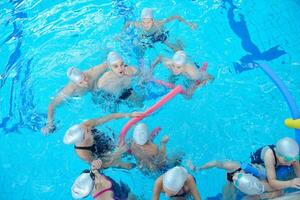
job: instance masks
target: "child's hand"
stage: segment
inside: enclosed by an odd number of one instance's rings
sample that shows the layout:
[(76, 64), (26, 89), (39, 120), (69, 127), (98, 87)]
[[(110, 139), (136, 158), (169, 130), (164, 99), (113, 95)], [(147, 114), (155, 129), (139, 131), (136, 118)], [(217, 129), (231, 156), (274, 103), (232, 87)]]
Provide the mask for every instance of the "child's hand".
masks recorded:
[(196, 171), (196, 168), (193, 164), (191, 160), (188, 160), (187, 162), (187, 166), (190, 170), (195, 171)]
[(102, 164), (102, 160), (100, 159), (96, 160), (93, 160), (91, 164), (92, 170), (97, 170), (101, 168)]
[(131, 112), (133, 113), (129, 113), (129, 117), (131, 118), (138, 117), (142, 117), (144, 114), (141, 112)]
[(50, 134), (54, 132), (56, 128), (54, 124), (46, 124), (41, 130), (41, 131), (45, 136)]
[(165, 135), (161, 140), (161, 143), (166, 144), (169, 140), (169, 136)]

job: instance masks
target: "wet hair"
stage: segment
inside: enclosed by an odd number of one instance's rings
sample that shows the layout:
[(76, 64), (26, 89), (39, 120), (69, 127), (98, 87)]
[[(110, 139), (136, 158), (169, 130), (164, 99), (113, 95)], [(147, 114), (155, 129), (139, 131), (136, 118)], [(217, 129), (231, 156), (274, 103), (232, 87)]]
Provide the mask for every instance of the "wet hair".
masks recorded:
[(115, 145), (113, 139), (107, 135), (103, 132), (97, 129), (92, 129), (91, 131), (94, 137), (94, 143), (95, 149), (93, 153), (95, 157), (99, 158), (103, 158), (106, 154), (112, 151), (115, 147)]

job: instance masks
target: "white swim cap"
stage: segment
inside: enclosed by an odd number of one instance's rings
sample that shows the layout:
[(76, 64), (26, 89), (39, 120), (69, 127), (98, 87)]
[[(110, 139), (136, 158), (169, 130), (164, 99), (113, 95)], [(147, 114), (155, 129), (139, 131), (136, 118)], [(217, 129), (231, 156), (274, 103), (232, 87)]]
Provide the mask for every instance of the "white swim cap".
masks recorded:
[(84, 172), (77, 178), (73, 184), (71, 189), (72, 197), (76, 199), (79, 199), (87, 197), (92, 191), (94, 187), (94, 181), (91, 176), (90, 173), (86, 172)]
[(261, 194), (265, 192), (265, 188), (261, 181), (257, 178), (250, 174), (238, 173), (234, 176), (238, 176), (237, 180), (234, 180), (234, 186), (236, 187), (242, 192), (248, 195), (257, 195)]
[(277, 151), (280, 155), (285, 157), (291, 159), (291, 162), (294, 158), (296, 161), (299, 157), (299, 147), (297, 143), (294, 139), (287, 137), (286, 137), (279, 140), (276, 145), (276, 153)]
[(122, 57), (116, 52), (113, 51), (111, 52), (107, 55), (107, 61), (109, 65), (112, 65), (118, 62), (119, 61), (123, 61)]
[(163, 176), (163, 186), (164, 188), (176, 193), (178, 193), (182, 187), (183, 187), (186, 180), (187, 180), (188, 174), (186, 169), (182, 167), (177, 166), (167, 171)]
[(187, 57), (185, 52), (181, 50), (180, 51), (176, 51), (176, 53), (174, 54), (172, 59), (173, 63), (180, 66), (186, 64), (187, 60)]
[(133, 137), (134, 142), (139, 145), (143, 145), (146, 144), (146, 143), (149, 139), (149, 134), (148, 130), (147, 125), (143, 123), (139, 123), (135, 128), (134, 130)]
[(67, 76), (72, 82), (77, 83), (78, 83), (83, 80), (84, 76), (83, 77), (83, 72), (77, 68), (75, 67), (70, 67), (67, 71)]
[(64, 136), (63, 142), (66, 144), (75, 144), (79, 142), (82, 142), (84, 138), (84, 131), (82, 126), (80, 125), (75, 125), (73, 126), (67, 130), (67, 131)]
[(141, 13), (141, 18), (144, 19), (153, 19), (153, 13), (151, 8), (144, 8)]

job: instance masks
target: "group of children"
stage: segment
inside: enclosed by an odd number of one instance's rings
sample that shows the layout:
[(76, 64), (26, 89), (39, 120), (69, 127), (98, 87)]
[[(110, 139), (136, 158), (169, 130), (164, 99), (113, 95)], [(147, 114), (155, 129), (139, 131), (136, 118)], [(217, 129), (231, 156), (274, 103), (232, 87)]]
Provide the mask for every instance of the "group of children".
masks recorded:
[[(232, 161), (211, 161), (200, 167), (195, 167), (191, 162), (183, 168), (182, 157), (179, 153), (173, 156), (167, 155), (166, 150), (166, 145), (169, 139), (167, 135), (162, 137), (159, 147), (153, 140), (160, 128), (156, 128), (150, 133), (146, 124), (140, 123), (135, 126), (132, 139), (124, 145), (117, 145), (113, 138), (96, 128), (110, 121), (127, 117), (140, 117), (144, 114), (137, 112), (131, 113), (115, 113), (102, 117), (85, 121), (68, 129), (63, 139), (65, 144), (73, 144), (76, 153), (79, 157), (90, 165), (90, 169), (84, 171), (75, 181), (72, 187), (72, 197), (77, 198), (83, 198), (89, 195), (98, 200), (109, 200), (116, 199), (121, 200), (137, 198), (126, 184), (122, 182), (118, 183), (101, 171), (110, 167), (121, 168), (129, 170), (135, 167), (139, 168), (143, 173), (154, 174), (158, 176), (154, 184), (152, 200), (158, 200), (161, 193), (175, 200), (192, 198), (196, 200), (202, 199), (197, 188), (195, 178), (188, 172), (187, 168), (195, 171), (208, 169), (214, 167), (225, 169), (230, 187), (224, 191), (224, 199), (235, 199), (236, 197), (226, 197), (227, 193), (231, 195), (240, 193), (232, 192), (234, 188), (254, 198), (265, 198), (264, 195), (271, 196), (278, 196), (284, 188), (300, 188), (300, 178), (295, 178), (285, 181), (278, 181), (276, 175), (276, 168), (280, 166), (292, 166), (296, 177), (300, 177), (300, 168), (298, 160), (299, 150), (298, 144), (292, 139), (284, 138), (278, 141), (276, 145), (267, 146), (254, 153), (251, 165)], [(126, 64), (121, 56), (115, 52), (110, 52), (103, 63), (88, 70), (82, 71), (75, 67), (68, 68), (67, 75), (70, 81), (49, 104), (48, 111), (48, 121), (42, 131), (45, 135), (55, 131), (54, 114), (55, 108), (70, 97), (81, 96), (88, 92), (92, 92), (94, 102), (100, 104), (107, 102), (114, 106), (123, 102), (130, 103), (141, 108), (145, 99), (145, 95), (135, 91), (135, 82), (146, 84), (145, 75), (142, 70)], [(154, 60), (149, 70), (151, 74), (159, 63), (168, 68), (171, 73), (171, 81), (176, 80), (176, 76), (185, 78), (185, 97), (191, 98), (195, 90), (214, 78), (207, 73), (205, 68), (200, 68), (198, 64), (189, 60), (187, 54), (182, 50), (180, 45), (172, 44), (168, 41), (169, 32), (164, 29), (164, 25), (173, 20), (179, 20), (194, 29), (196, 25), (186, 21), (181, 16), (175, 16), (162, 20), (154, 20), (151, 8), (143, 8), (141, 15), (141, 21), (125, 23), (123, 30), (131, 26), (137, 29), (140, 33), (135, 44), (141, 52), (145, 52), (147, 48), (154, 48), (155, 43), (160, 42), (175, 51), (171, 58), (159, 55)], [(133, 156), (137, 162), (133, 163), (123, 160), (124, 155)], [(135, 81), (139, 79), (144, 81)]]

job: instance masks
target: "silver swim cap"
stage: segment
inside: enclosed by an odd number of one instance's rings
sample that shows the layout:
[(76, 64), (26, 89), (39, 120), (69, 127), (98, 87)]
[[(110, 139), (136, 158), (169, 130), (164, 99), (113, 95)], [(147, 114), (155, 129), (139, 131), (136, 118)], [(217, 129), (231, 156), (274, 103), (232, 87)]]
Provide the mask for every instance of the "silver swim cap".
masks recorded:
[(186, 169), (182, 167), (177, 166), (167, 171), (163, 176), (163, 186), (164, 188), (176, 193), (178, 193), (183, 186), (188, 177), (188, 174)]
[(141, 18), (144, 19), (153, 19), (153, 12), (151, 8), (144, 8), (141, 13)]
[(284, 157), (285, 159), (291, 161), (300, 159), (299, 158), (299, 147), (297, 143), (294, 139), (287, 137), (286, 137), (279, 140), (276, 145), (276, 151), (279, 155)]
[(77, 178), (76, 179), (72, 186), (71, 190), (72, 196), (73, 198), (78, 199), (84, 198), (88, 196), (92, 191), (94, 187), (94, 181), (91, 176), (90, 173), (86, 172), (84, 172)]
[(82, 126), (80, 125), (75, 125), (73, 126), (67, 130), (67, 131), (64, 136), (63, 141), (66, 144), (75, 144), (83, 141), (84, 137), (84, 131)]
[(185, 64), (186, 64), (187, 60), (187, 57), (185, 52), (180, 50), (181, 51), (177, 51), (173, 56), (172, 60), (174, 64), (181, 66)]
[(110, 66), (120, 61), (123, 61), (122, 57), (116, 52), (113, 51), (111, 52), (107, 55), (107, 61)]
[(67, 71), (67, 76), (72, 82), (77, 83), (81, 82), (84, 78), (83, 73), (82, 71), (75, 67), (70, 67)]
[(238, 177), (236, 178), (238, 179), (234, 180), (234, 186), (240, 190), (242, 192), (248, 195), (259, 195), (265, 192), (265, 188), (261, 181), (257, 178), (250, 174), (238, 173), (234, 175)]
[(147, 125), (143, 123), (139, 123), (135, 128), (133, 134), (133, 139), (135, 143), (139, 145), (143, 145), (146, 144), (149, 139), (149, 134), (148, 130)]

